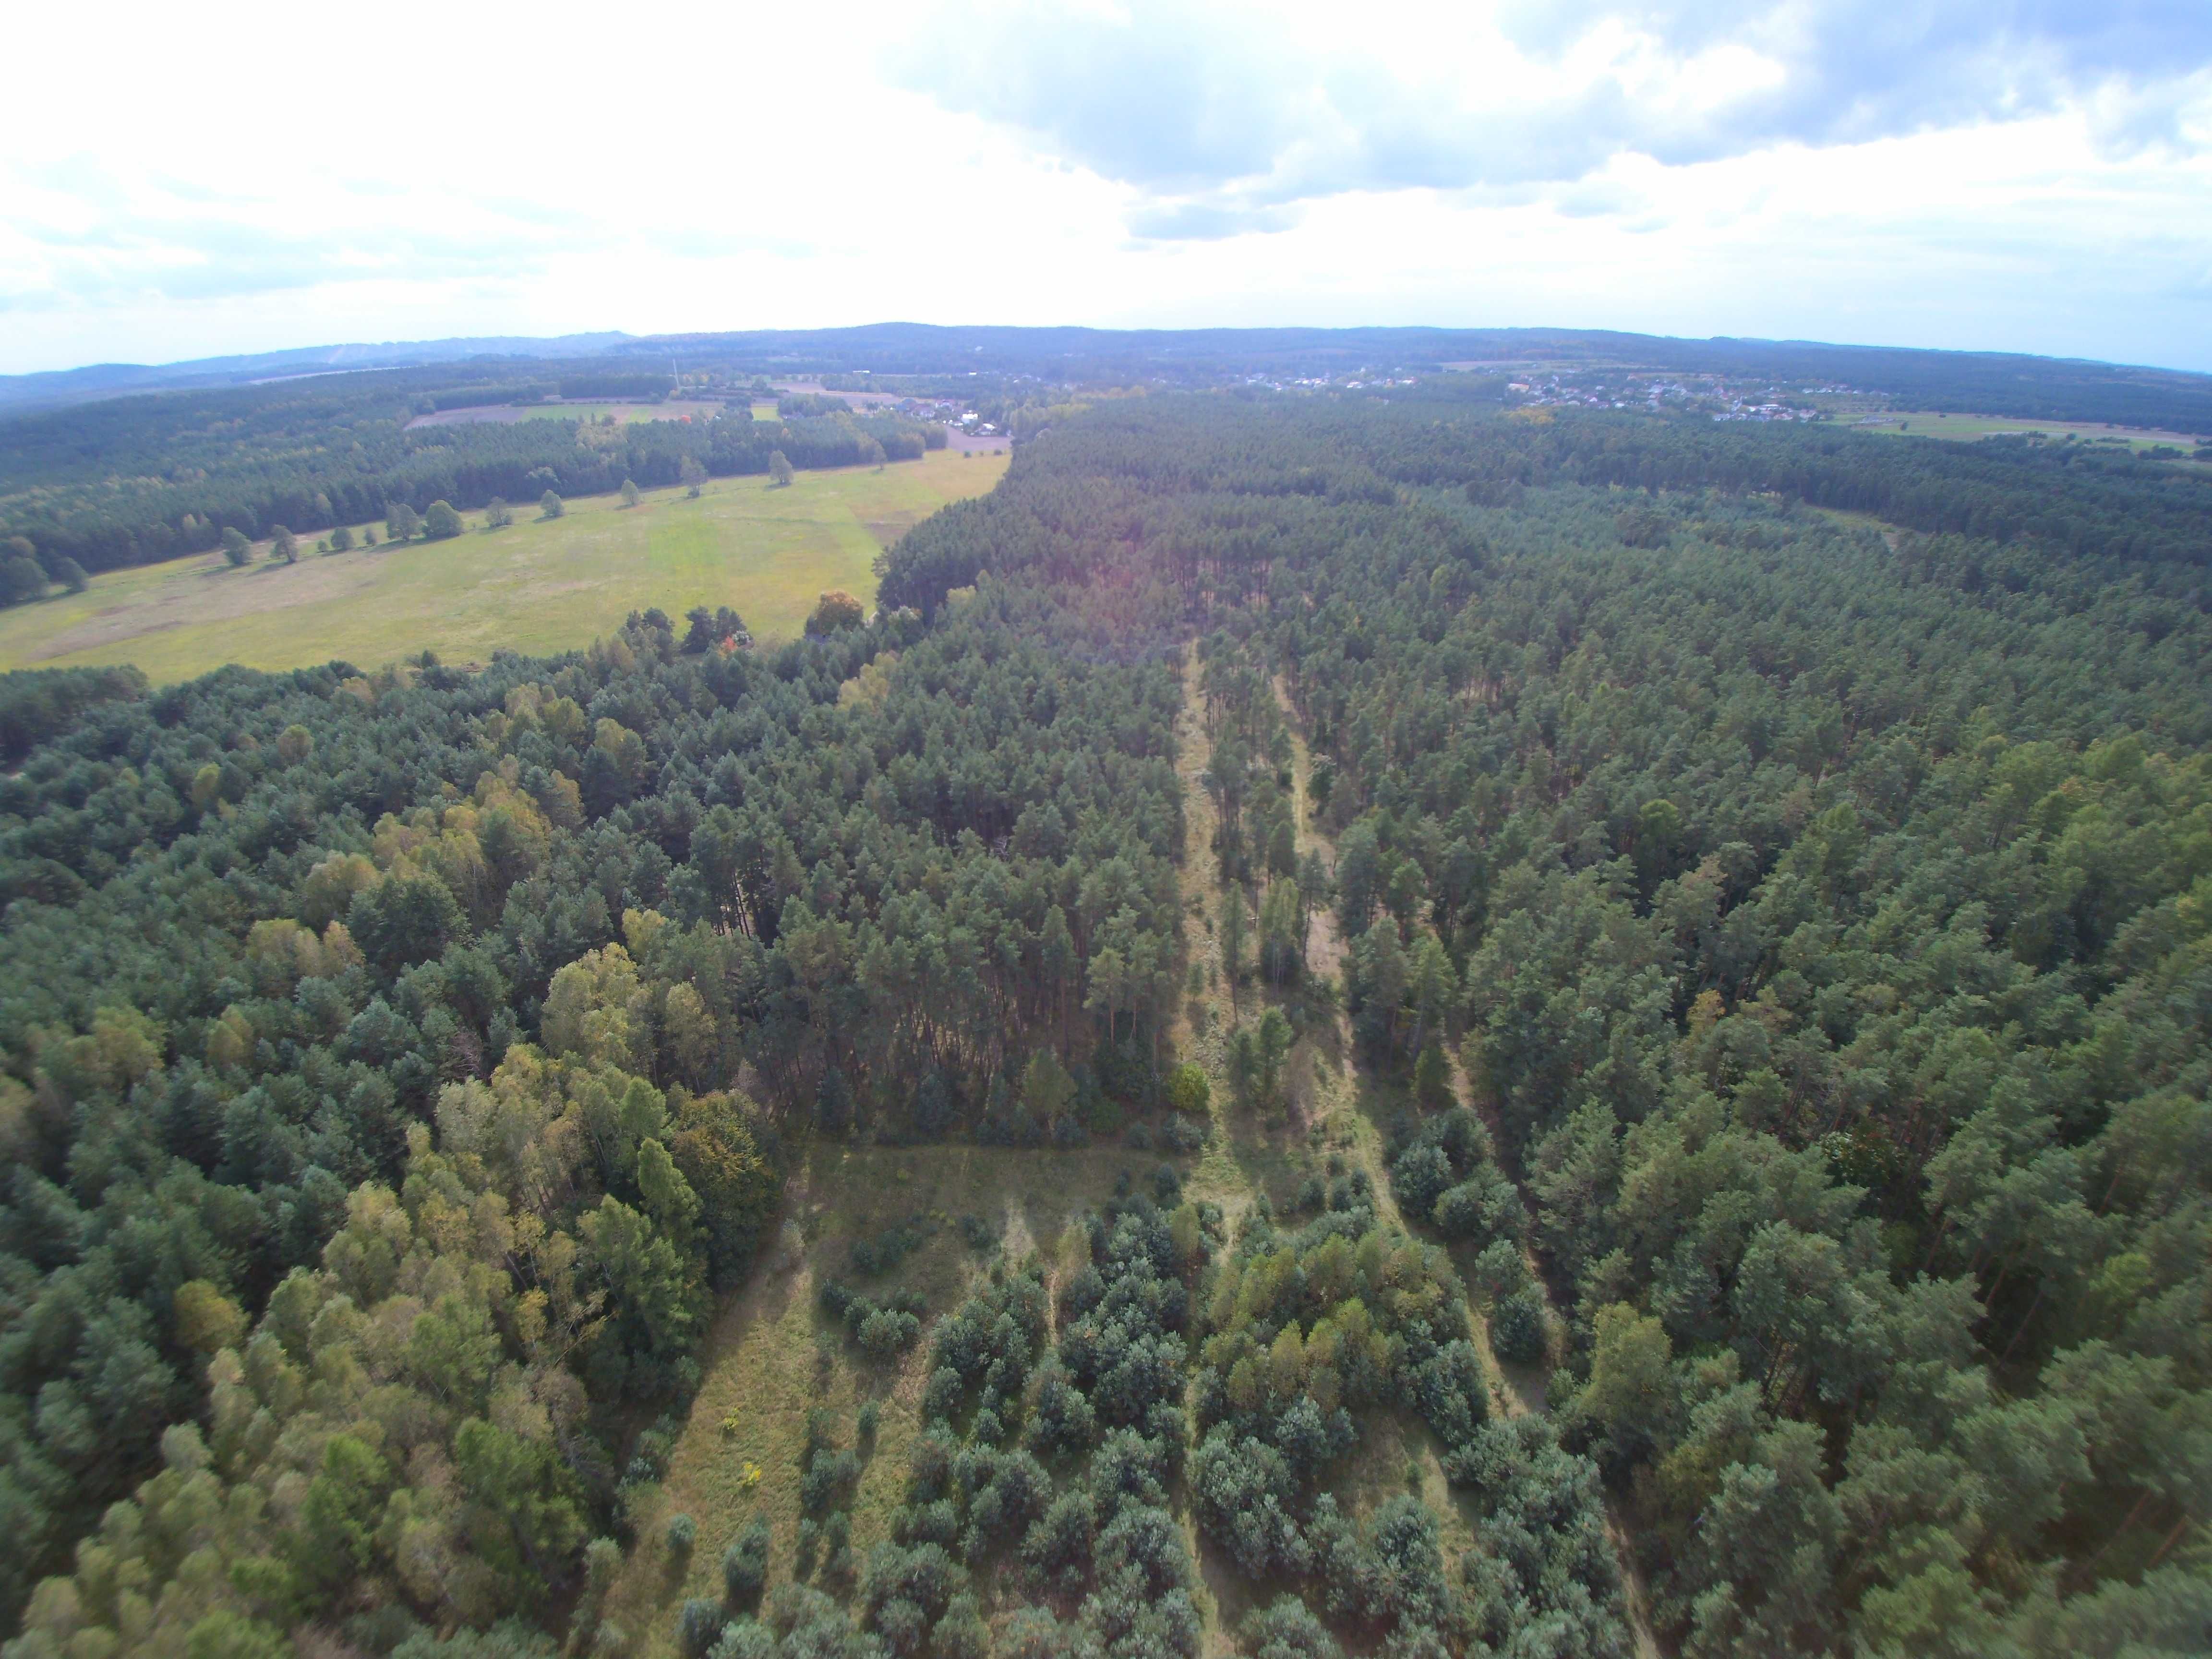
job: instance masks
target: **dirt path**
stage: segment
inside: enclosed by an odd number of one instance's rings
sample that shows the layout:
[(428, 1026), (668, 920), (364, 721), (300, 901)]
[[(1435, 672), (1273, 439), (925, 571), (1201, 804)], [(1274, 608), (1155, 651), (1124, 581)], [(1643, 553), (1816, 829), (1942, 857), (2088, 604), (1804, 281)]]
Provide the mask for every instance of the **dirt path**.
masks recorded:
[[(1548, 1365), (1506, 1368), (1492, 1351), (1486, 1317), (1470, 1307), (1474, 1343), (1497, 1404), (1508, 1418), (1543, 1412)], [(1638, 1659), (1663, 1659), (1650, 1615), (1650, 1591), (1616, 1502), (1608, 1496), (1606, 1505), (1607, 1530), (1622, 1574), (1625, 1607)], [(1297, 711), (1279, 674), (1272, 682), (1276, 700), (1287, 722), (1292, 750), (1298, 852), (1316, 851), (1333, 869), (1336, 853), (1332, 841), (1312, 826), (1309, 807), (1311, 758)], [(1352, 1111), (1353, 1149), (1375, 1186), (1378, 1214), (1403, 1230), (1406, 1224), (1390, 1190), (1380, 1133), (1370, 1113)], [(1340, 976), (1346, 949), (1336, 918), (1332, 911), (1316, 910), (1308, 942), (1309, 970), (1317, 977)], [(1451, 1089), (1461, 1104), (1475, 1105), (1470, 1082), (1456, 1053), (1448, 1054)], [(1546, 1298), (1547, 1323), (1556, 1331), (1564, 1322), (1531, 1252), (1528, 1261), (1529, 1275)], [(1335, 1018), (1340, 1052), (1356, 1071), (1349, 1020), (1340, 1004)]]

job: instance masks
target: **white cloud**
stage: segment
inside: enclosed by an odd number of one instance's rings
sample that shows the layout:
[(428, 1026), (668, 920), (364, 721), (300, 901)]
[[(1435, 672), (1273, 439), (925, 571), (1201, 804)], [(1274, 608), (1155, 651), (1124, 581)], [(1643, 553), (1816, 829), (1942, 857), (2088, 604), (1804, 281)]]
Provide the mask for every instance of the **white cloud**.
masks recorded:
[(2180, 3), (1970, 0), (1918, 9), (1854, 0), (1726, 0), (1717, 5), (1321, 6), (972, 4), (920, 11), (884, 0), (822, 9), (514, 11), (406, 0), (373, 16), (267, 5), (94, 13), (47, 8), (12, 26), (21, 75), (0, 162), (0, 370), (438, 334), (819, 325), (899, 317), (945, 322), (1550, 324), (2026, 349), (2212, 367), (2212, 9)]

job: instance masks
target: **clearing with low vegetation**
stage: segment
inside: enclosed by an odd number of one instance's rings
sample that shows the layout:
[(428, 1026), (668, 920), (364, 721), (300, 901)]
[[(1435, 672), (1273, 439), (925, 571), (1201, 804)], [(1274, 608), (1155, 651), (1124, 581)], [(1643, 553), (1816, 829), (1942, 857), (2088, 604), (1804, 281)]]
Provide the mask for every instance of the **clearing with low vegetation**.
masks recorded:
[(939, 452), (883, 468), (801, 471), (787, 489), (755, 476), (713, 480), (696, 501), (678, 489), (648, 491), (628, 510), (612, 495), (570, 501), (562, 519), (541, 520), (535, 503), (516, 502), (514, 525), (487, 532), (475, 514), (460, 538), (323, 556), (306, 539), (296, 565), (270, 563), (265, 544), (236, 570), (217, 552), (94, 576), (85, 592), (0, 611), (0, 669), (137, 664), (158, 684), (189, 678), (228, 663), (277, 671), (340, 659), (374, 667), (428, 648), (447, 661), (483, 661), (495, 647), (538, 653), (580, 647), (617, 626), (630, 611), (656, 605), (673, 617), (696, 605), (733, 606), (762, 641), (795, 638), (823, 590), (838, 587), (871, 599), (877, 553), (943, 504), (988, 490), (1005, 471), (1005, 459)]

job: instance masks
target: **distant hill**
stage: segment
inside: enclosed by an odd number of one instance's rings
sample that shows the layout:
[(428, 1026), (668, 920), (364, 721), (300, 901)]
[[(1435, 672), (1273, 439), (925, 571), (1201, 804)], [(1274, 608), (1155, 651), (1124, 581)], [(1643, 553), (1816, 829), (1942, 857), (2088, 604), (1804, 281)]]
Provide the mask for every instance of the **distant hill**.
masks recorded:
[(2212, 374), (2021, 355), (1721, 337), (1700, 340), (1575, 329), (1291, 328), (1115, 331), (1078, 327), (948, 326), (891, 322), (837, 329), (750, 331), (635, 337), (617, 332), (326, 346), (158, 366), (108, 365), (0, 379), (0, 416), (132, 393), (228, 386), (332, 372), (615, 357), (787, 378), (836, 374), (1026, 375), (1053, 380), (1216, 384), (1249, 374), (1341, 374), (1356, 368), (1434, 370), (1446, 364), (1609, 366), (1850, 386), (1888, 394), (1913, 409), (2051, 420), (2085, 421), (2212, 434)]
[(0, 416), (135, 393), (239, 384), (326, 373), (431, 365), (479, 358), (519, 358), (528, 361), (593, 355), (628, 342), (633, 337), (617, 331), (556, 337), (479, 337), (418, 342), (325, 345), (190, 361), (163, 365), (100, 364), (65, 370), (0, 377)]

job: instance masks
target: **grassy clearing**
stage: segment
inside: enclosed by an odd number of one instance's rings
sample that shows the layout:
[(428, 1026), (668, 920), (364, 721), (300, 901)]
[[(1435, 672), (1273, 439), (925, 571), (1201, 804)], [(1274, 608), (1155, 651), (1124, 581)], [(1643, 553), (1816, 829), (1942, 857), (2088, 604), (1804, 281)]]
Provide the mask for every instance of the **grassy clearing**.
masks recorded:
[(712, 419), (725, 407), (720, 400), (687, 398), (659, 402), (580, 402), (520, 405), (491, 405), (462, 408), (416, 417), (409, 422), (410, 428), (446, 425), (510, 422), (534, 418), (592, 422), (608, 418), (617, 424), (659, 420)]
[(1890, 411), (1882, 417), (1883, 424), (1869, 424), (1861, 429), (1893, 435), (1926, 436), (1954, 441), (1971, 441), (1994, 435), (2038, 434), (2057, 440), (2071, 434), (2079, 441), (2126, 446), (2141, 453), (2160, 446), (2179, 448), (2187, 454), (2200, 440), (2190, 434), (2112, 426), (2108, 424), (1992, 417), (1923, 411)]
[(580, 403), (526, 406), (516, 411), (518, 418), (598, 421), (610, 416), (616, 423), (692, 417), (712, 419), (723, 407), (720, 403), (695, 400), (671, 401), (661, 404)]
[[(764, 1264), (723, 1313), (701, 1358), (705, 1377), (658, 1495), (637, 1516), (639, 1540), (611, 1598), (610, 1614), (628, 1631), (647, 1634), (641, 1652), (672, 1653), (675, 1619), (687, 1596), (721, 1596), (720, 1552), (757, 1513), (773, 1528), (770, 1586), (792, 1579), (798, 1547), (800, 1466), (808, 1412), (824, 1407), (839, 1419), (839, 1445), (859, 1447), (867, 1459), (850, 1511), (855, 1557), (884, 1539), (901, 1501), (927, 1370), (930, 1322), (951, 1311), (987, 1273), (988, 1258), (967, 1244), (957, 1223), (963, 1215), (978, 1215), (997, 1231), (1007, 1260), (1040, 1249), (1049, 1264), (1066, 1226), (1111, 1194), (1121, 1175), (1142, 1183), (1160, 1164), (1160, 1155), (1116, 1148), (1033, 1152), (955, 1145), (911, 1148), (818, 1147), (793, 1177), (785, 1211), (806, 1239), (803, 1257), (793, 1265)], [(902, 1286), (922, 1291), (931, 1308), (921, 1340), (904, 1355), (875, 1361), (818, 1310), (816, 1291), (828, 1279), (842, 1279), (875, 1298)], [(922, 1247), (879, 1279), (862, 1279), (850, 1265), (853, 1241), (915, 1219), (931, 1232)], [(697, 1522), (699, 1543), (689, 1562), (672, 1559), (665, 1546), (668, 1519), (680, 1511)], [(870, 1399), (881, 1414), (872, 1449), (855, 1438), (855, 1413)], [(759, 1469), (758, 1483), (748, 1486), (747, 1465)]]
[(307, 538), (295, 566), (267, 564), (265, 544), (241, 570), (214, 553), (95, 577), (86, 592), (0, 611), (0, 669), (137, 663), (159, 684), (190, 678), (230, 662), (274, 671), (342, 659), (371, 668), (428, 647), (447, 662), (483, 662), (497, 648), (543, 653), (581, 647), (617, 625), (630, 610), (658, 605), (675, 617), (694, 605), (732, 605), (764, 642), (796, 637), (822, 590), (838, 586), (872, 600), (877, 551), (946, 502), (988, 491), (1004, 472), (1006, 462), (940, 452), (887, 467), (801, 471), (790, 489), (771, 489), (758, 477), (714, 480), (696, 501), (676, 489), (647, 492), (638, 508), (623, 510), (614, 495), (572, 500), (562, 520), (541, 522), (526, 502), (512, 527), (489, 533), (475, 526), (456, 540), (319, 556)]

